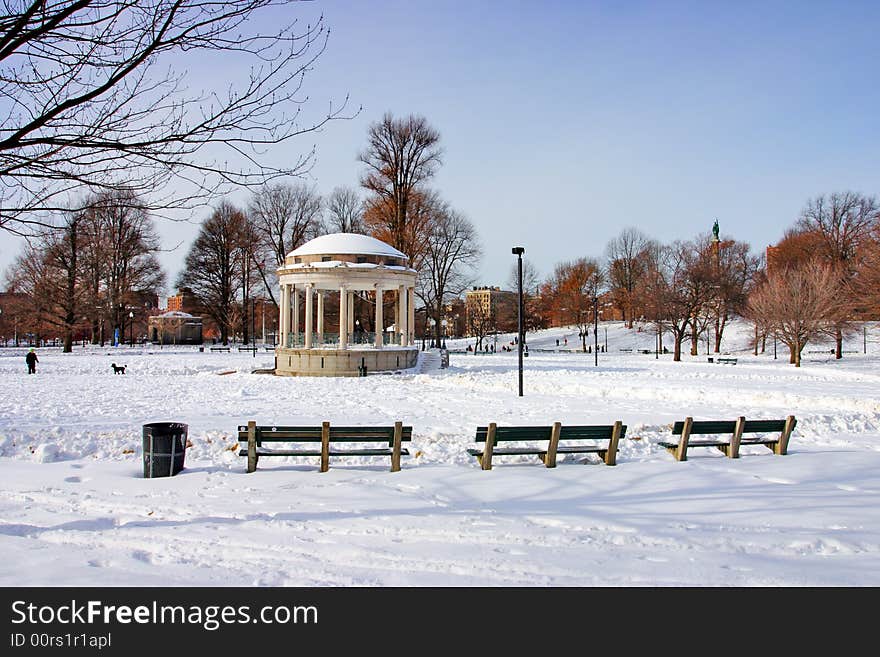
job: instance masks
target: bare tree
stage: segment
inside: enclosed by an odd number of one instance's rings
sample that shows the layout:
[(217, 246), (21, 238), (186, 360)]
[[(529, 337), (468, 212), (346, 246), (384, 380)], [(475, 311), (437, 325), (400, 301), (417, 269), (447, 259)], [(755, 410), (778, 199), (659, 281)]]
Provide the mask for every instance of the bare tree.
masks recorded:
[(220, 331), (221, 342), (226, 345), (236, 316), (236, 295), (241, 286), (242, 270), (240, 264), (242, 253), (240, 238), (245, 221), (245, 214), (228, 202), (222, 201), (203, 225), (185, 260), (185, 268), (178, 277), (177, 287), (187, 287), (191, 289), (203, 311), (215, 321)]
[(624, 320), (629, 328), (633, 328), (638, 287), (645, 275), (645, 250), (651, 245), (651, 240), (638, 229), (630, 227), (622, 230), (618, 237), (612, 239), (606, 247), (607, 273), (609, 287), (614, 304), (621, 310)]
[(277, 308), (277, 303), (274, 294), (277, 282), (274, 270), (283, 265), (287, 254), (309, 240), (322, 234), (324, 230), (321, 213), (324, 202), (316, 190), (301, 183), (290, 184), (276, 183), (264, 186), (254, 193), (248, 205), (248, 222), (251, 226), (250, 233), (255, 240), (249, 252), (254, 270), (259, 276), (265, 292)]
[(484, 306), (480, 304), (469, 304), (467, 308), (467, 331), (469, 336), (475, 337), (474, 353), (478, 353), (483, 347), (483, 342), (493, 329), (493, 321), (490, 308)]
[(63, 352), (72, 352), (73, 330), (77, 322), (81, 298), (79, 261), (81, 213), (71, 211), (65, 215), (62, 226), (54, 231), (46, 231), (25, 244), (23, 253), (18, 256), (10, 267), (8, 278), (11, 289), (27, 295), (26, 311), (29, 315), (32, 326), (53, 328), (61, 332), (63, 341)]
[[(863, 196), (852, 192), (842, 192), (818, 197), (808, 202), (796, 226), (803, 232), (813, 233), (818, 239), (818, 255), (826, 261), (838, 275), (841, 281), (840, 291), (843, 295), (839, 301), (853, 307), (856, 301), (849, 292), (853, 289), (851, 285), (859, 267), (858, 257), (861, 246), (869, 240), (880, 222), (880, 204), (876, 198)], [(847, 314), (840, 314), (834, 326), (829, 328), (836, 340), (836, 358), (842, 358), (842, 345), (844, 334), (852, 329)]]
[(160, 292), (164, 288), (165, 277), (156, 255), (160, 249), (158, 236), (151, 218), (144, 207), (139, 205), (136, 196), (130, 192), (101, 193), (88, 201), (87, 208), (83, 213), (84, 219), (97, 231), (87, 233), (88, 238), (98, 243), (87, 248), (90, 253), (99, 253), (102, 260), (101, 274), (99, 286), (106, 308), (106, 315), (112, 328), (123, 331), (128, 308), (132, 306), (140, 307), (143, 296)]
[(747, 315), (759, 326), (763, 326), (776, 335), (789, 349), (791, 363), (800, 368), (802, 351), (806, 345), (838, 320), (840, 312), (839, 296), (841, 292), (840, 275), (830, 266), (817, 260), (802, 266), (771, 271), (766, 282), (753, 292), (749, 299)]
[(693, 321), (700, 316), (711, 293), (711, 272), (695, 244), (677, 241), (668, 246), (657, 246), (646, 251), (647, 272), (645, 285), (648, 316), (657, 326), (659, 336), (667, 329), (672, 333), (674, 343), (673, 360), (681, 361), (681, 346), (689, 331), (693, 331)]
[(390, 244), (413, 259), (418, 253), (410, 223), (410, 203), (414, 194), (434, 175), (441, 162), (440, 134), (429, 125), (426, 118), (412, 115), (396, 120), (389, 111), (377, 122), (371, 124), (368, 134), (368, 145), (358, 158), (367, 167), (360, 181), (362, 186), (375, 196), (370, 201), (375, 223), (384, 227), (388, 234)]
[(291, 184), (278, 183), (263, 187), (254, 194), (249, 205), (248, 214), (253, 224), (256, 236), (271, 253), (277, 266), (283, 265), (286, 255), (307, 241), (324, 233), (324, 227), (322, 221), (323, 200), (316, 190), (301, 183)]
[[(436, 207), (444, 203), (435, 190), (421, 188), (410, 195), (407, 212), (408, 216), (403, 238), (407, 250), (403, 251), (410, 258), (409, 263), (412, 268), (419, 270), (422, 266), (428, 246), (428, 242)], [(369, 235), (390, 244), (395, 240), (386, 221), (388, 214), (389, 200), (376, 197), (365, 201), (364, 221)]]
[[(195, 207), (226, 186), (255, 186), (279, 176), (300, 175), (312, 165), (314, 151), (294, 158), (288, 167), (271, 166), (264, 157), (269, 145), (283, 143), (344, 116), (346, 101), (311, 120), (300, 114), (307, 98), (303, 92), (304, 78), (326, 46), (328, 33), (322, 18), (307, 26), (278, 19), (296, 0), (235, 0), (219, 3), (208, 0), (144, 0), (136, 2), (23, 0), (3, 3), (0, 15), (0, 95), (5, 99), (0, 122), (0, 227), (23, 235), (48, 224), (36, 211), (79, 209), (68, 207), (70, 193), (129, 190), (140, 196), (148, 209)], [(172, 66), (182, 54), (205, 62), (233, 55), (245, 74), (228, 77), (243, 84), (188, 94), (187, 89), (196, 87)], [(269, 35), (248, 29), (263, 16), (280, 26)]]
[(363, 218), (364, 209), (362, 201), (356, 191), (349, 187), (342, 186), (334, 188), (326, 202), (328, 232), (354, 233), (365, 234), (367, 230)]
[(476, 231), (471, 221), (444, 203), (440, 203), (436, 208), (427, 241), (427, 247), (417, 286), (417, 293), (435, 320), (435, 339), (440, 345), (443, 305), (448, 299), (459, 296), (473, 281), (473, 276), (482, 254)]
[(604, 283), (604, 276), (597, 260), (585, 258), (581, 258), (574, 261), (561, 263), (556, 266), (552, 279), (551, 287), (554, 306), (558, 315), (567, 323), (574, 324), (578, 327), (582, 342), (582, 351), (587, 352), (586, 339), (594, 319), (594, 307), (593, 298), (597, 297)]
[(730, 239), (725, 239), (719, 243), (715, 266), (713, 287), (716, 291), (711, 302), (712, 306), (715, 332), (714, 338), (714, 352), (719, 354), (722, 337), (728, 320), (731, 314), (743, 316), (745, 310), (749, 293), (754, 286), (761, 267), (761, 258), (752, 255), (748, 244)]

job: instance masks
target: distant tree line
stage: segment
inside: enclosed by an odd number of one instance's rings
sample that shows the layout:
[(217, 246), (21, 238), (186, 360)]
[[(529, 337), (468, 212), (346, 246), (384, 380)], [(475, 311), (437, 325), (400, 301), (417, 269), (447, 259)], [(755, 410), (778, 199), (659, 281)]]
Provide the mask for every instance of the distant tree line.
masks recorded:
[[(780, 243), (763, 254), (751, 254), (749, 245), (729, 237), (716, 238), (708, 233), (689, 240), (662, 244), (634, 228), (626, 228), (606, 246), (605, 259), (583, 258), (557, 264), (551, 276), (539, 283), (532, 264), (526, 261), (524, 300), (527, 328), (576, 325), (586, 351), (586, 336), (598, 313), (601, 320), (604, 308), (612, 308), (630, 329), (637, 323), (656, 332), (661, 350), (664, 335), (671, 336), (674, 360), (679, 361), (686, 342), (694, 356), (702, 339), (711, 343), (713, 352), (719, 353), (724, 330), (731, 317), (743, 317), (755, 325), (754, 351), (765, 350), (768, 337), (776, 338), (789, 348), (790, 362), (799, 366), (804, 346), (822, 336), (834, 337), (836, 357), (841, 359), (843, 338), (857, 329), (859, 322), (880, 317), (880, 206), (876, 198), (845, 191), (811, 199)], [(513, 271), (508, 283), (514, 290), (518, 282)]]

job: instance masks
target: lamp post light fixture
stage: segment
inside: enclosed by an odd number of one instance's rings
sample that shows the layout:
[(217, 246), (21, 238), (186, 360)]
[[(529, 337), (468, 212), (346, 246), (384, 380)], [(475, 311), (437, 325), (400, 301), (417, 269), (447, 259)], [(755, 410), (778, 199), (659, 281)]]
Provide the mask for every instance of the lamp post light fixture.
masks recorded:
[(594, 364), (597, 368), (598, 364), (598, 296), (593, 296), (592, 300), (593, 304), (594, 324)]
[(522, 255), (524, 252), (524, 247), (512, 247), (512, 254), (517, 255), (518, 259), (518, 341), (518, 396), (523, 397), (523, 344), (524, 340), (523, 327), (523, 284), (522, 261)]
[(442, 342), (440, 348), (446, 349), (445, 341), (447, 330), (447, 326), (448, 322), (445, 318), (441, 320), (442, 332)]
[[(130, 329), (130, 346), (132, 347), (134, 346), (133, 339), (133, 323), (134, 315), (133, 311), (129, 311)], [(124, 341), (124, 336), (123, 339)]]

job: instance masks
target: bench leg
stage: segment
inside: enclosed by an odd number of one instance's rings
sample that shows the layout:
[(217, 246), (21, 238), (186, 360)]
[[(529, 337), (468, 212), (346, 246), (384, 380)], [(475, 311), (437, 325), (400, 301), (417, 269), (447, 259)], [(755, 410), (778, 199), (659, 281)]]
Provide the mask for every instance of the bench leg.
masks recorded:
[(735, 459), (739, 458), (739, 452), (745, 421), (745, 417), (740, 415), (737, 419), (733, 435), (726, 455), (730, 458)]
[(552, 427), (551, 435), (547, 452), (543, 458), (546, 468), (555, 468), (558, 445), (561, 429), (561, 423), (555, 422)]
[(600, 455), (604, 460), (607, 465), (612, 466), (616, 465), (616, 458), (620, 436), (622, 432), (622, 421), (615, 421), (610, 440), (608, 449), (603, 455), (600, 451)]
[(393, 445), (393, 451), (391, 459), (391, 472), (396, 472), (400, 470), (401, 447), (402, 437), (402, 421), (397, 421), (394, 426)]
[(693, 417), (686, 417), (678, 447), (674, 454), (677, 461), (687, 461), (687, 449), (691, 430), (693, 422)]
[(322, 423), (321, 448), (321, 455), (320, 472), (327, 472), (329, 468), (329, 449), (330, 427), (330, 423), (326, 421)]
[(247, 472), (251, 473), (256, 470), (258, 458), (256, 452), (256, 421), (248, 421), (248, 445), (247, 449), (248, 455)]
[(778, 442), (775, 446), (774, 453), (778, 455), (786, 455), (789, 440), (796, 423), (795, 416), (791, 415), (787, 416), (783, 431)]
[(481, 466), (482, 470), (491, 470), (493, 464), (491, 464), (497, 425), (494, 423), (490, 423), (488, 429), (485, 447), (484, 450), (481, 461)]

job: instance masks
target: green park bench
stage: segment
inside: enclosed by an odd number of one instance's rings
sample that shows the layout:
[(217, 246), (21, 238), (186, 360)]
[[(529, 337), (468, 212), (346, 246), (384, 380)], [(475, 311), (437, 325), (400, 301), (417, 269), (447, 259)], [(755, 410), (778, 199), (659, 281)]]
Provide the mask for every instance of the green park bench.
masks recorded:
[[(791, 434), (796, 424), (795, 416), (789, 416), (783, 420), (746, 420), (743, 416), (734, 421), (695, 421), (690, 417), (675, 423), (672, 428), (672, 435), (680, 436), (678, 443), (662, 442), (658, 443), (673, 454), (678, 461), (687, 461), (687, 449), (695, 447), (715, 447), (731, 458), (739, 458), (740, 445), (763, 445), (778, 455), (786, 455)], [(690, 441), (690, 435), (729, 435), (725, 440), (706, 440)], [(760, 436), (743, 438), (743, 434), (765, 434), (779, 432), (777, 437)]]
[[(257, 425), (255, 421), (249, 421), (247, 426), (238, 426), (238, 441), (246, 446), (239, 451), (239, 456), (248, 456), (247, 473), (254, 472), (260, 457), (279, 456), (311, 456), (320, 457), (320, 472), (326, 472), (329, 468), (329, 457), (366, 456), (391, 456), (391, 472), (400, 471), (400, 456), (409, 454), (408, 450), (401, 447), (401, 443), (412, 439), (412, 426), (404, 426), (398, 421), (392, 426), (331, 426), (329, 422), (323, 422), (321, 426), (314, 427)], [(383, 447), (364, 447), (360, 445), (374, 445), (379, 442)], [(272, 449), (273, 444), (282, 447)]]
[[(607, 465), (615, 465), (619, 441), (625, 436), (626, 426), (618, 421), (611, 425), (575, 426), (577, 425), (564, 426), (557, 422), (550, 426), (528, 426), (500, 427), (493, 423), (476, 429), (475, 442), (484, 444), (483, 449), (469, 448), (468, 453), (478, 459), (483, 470), (491, 470), (493, 456), (520, 455), (538, 455), (548, 468), (555, 467), (557, 454), (597, 453)], [(520, 445), (516, 447), (496, 447), (500, 443), (510, 443)]]

